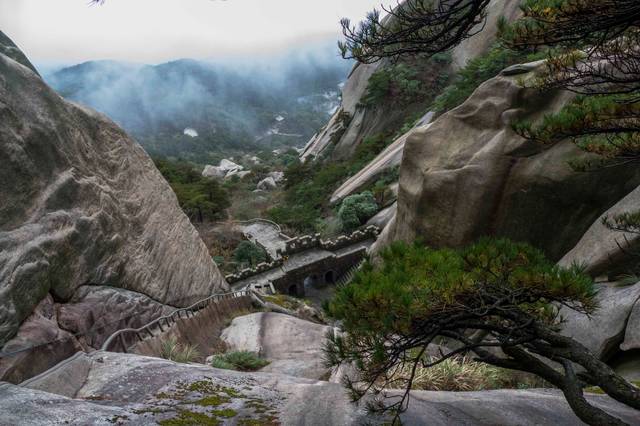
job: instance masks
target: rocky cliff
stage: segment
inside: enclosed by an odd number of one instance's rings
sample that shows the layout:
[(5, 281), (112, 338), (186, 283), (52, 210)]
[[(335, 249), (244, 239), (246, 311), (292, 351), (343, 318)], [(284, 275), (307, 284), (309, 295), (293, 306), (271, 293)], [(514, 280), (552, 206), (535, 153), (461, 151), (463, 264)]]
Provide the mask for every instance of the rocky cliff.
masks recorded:
[[(352, 71), (342, 91), (342, 105), (323, 129), (310, 140), (301, 155), (303, 161), (325, 155), (334, 160), (348, 158), (354, 153), (356, 148), (365, 138), (388, 132), (390, 128), (400, 129), (408, 117), (421, 112), (420, 105), (409, 106), (405, 105), (385, 104), (373, 107), (365, 107), (361, 102), (366, 93), (369, 80), (375, 72), (389, 66), (389, 62), (384, 60), (370, 65), (357, 64)], [(479, 56), (487, 51), (495, 41), (498, 20), (501, 16), (508, 20), (515, 19), (519, 14), (519, 0), (493, 0), (488, 8), (487, 21), (475, 36), (463, 42), (451, 52), (452, 62), (446, 73), (451, 74), (463, 67), (470, 60)], [(425, 74), (434, 74), (441, 72), (427, 65), (421, 72)], [(424, 75), (420, 78), (430, 79)]]
[[(228, 287), (194, 228), (179, 207), (175, 195), (141, 147), (106, 117), (81, 106), (67, 102), (46, 85), (15, 46), (0, 33), (0, 223), (0, 345), (5, 353), (15, 353), (28, 346), (57, 341), (62, 348), (58, 357), (62, 357), (78, 344), (75, 335), (112, 323), (126, 324), (133, 311), (152, 317), (163, 311), (166, 306), (184, 306)], [(0, 359), (0, 378), (14, 367), (19, 357)], [(56, 358), (55, 344), (49, 343), (48, 351)], [(95, 347), (100, 342), (88, 341), (84, 343)], [(102, 286), (100, 292), (92, 291), (93, 286)]]
[(544, 114), (558, 109), (571, 98), (569, 94), (558, 92), (540, 92), (525, 85), (534, 78), (541, 64), (535, 63), (524, 66), (515, 66), (481, 85), (465, 103), (435, 120), (430, 126), (416, 129), (407, 137), (401, 166), (397, 214), (385, 230), (378, 247), (394, 240), (411, 241), (418, 238), (435, 247), (465, 245), (484, 235), (495, 235), (528, 242), (545, 250), (549, 256), (557, 260), (573, 247), (599, 216), (640, 184), (640, 174), (635, 167), (625, 166), (588, 173), (575, 172), (567, 162), (587, 156), (569, 141), (545, 147), (522, 138), (512, 131), (511, 123), (518, 119), (537, 120)]

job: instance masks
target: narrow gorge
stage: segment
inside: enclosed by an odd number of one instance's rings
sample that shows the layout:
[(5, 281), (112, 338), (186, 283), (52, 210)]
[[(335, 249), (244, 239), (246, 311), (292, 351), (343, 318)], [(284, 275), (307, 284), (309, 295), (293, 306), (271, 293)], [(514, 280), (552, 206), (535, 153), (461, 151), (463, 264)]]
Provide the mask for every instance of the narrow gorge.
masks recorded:
[[(26, 55), (4, 32), (0, 37), (0, 426), (19, 425), (440, 425), (640, 424), (640, 279), (638, 273), (640, 190), (638, 106), (640, 8), (632, 2), (519, 0), (405, 1), (367, 16), (358, 26), (342, 20), (341, 59), (306, 34), (309, 46), (285, 54), (225, 61), (178, 59), (147, 64), (97, 60), (51, 70)], [(111, 19), (111, 0), (82, 7)], [(593, 21), (576, 23), (581, 14), (598, 12)]]

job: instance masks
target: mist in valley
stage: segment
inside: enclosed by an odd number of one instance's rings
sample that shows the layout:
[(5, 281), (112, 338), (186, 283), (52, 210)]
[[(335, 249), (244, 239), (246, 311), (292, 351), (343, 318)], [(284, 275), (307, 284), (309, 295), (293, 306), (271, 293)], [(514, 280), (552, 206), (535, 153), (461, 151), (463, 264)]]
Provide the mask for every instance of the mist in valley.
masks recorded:
[(327, 41), (296, 49), (241, 57), (233, 56), (212, 60), (181, 59), (155, 65), (115, 61), (92, 61), (56, 69), (40, 66), (44, 79), (64, 97), (91, 107), (107, 115), (139, 140), (151, 155), (188, 159), (199, 163), (212, 162), (230, 151), (252, 151), (268, 148), (301, 146), (323, 125), (339, 104), (339, 86), (347, 77), (352, 63), (339, 57), (334, 41)]

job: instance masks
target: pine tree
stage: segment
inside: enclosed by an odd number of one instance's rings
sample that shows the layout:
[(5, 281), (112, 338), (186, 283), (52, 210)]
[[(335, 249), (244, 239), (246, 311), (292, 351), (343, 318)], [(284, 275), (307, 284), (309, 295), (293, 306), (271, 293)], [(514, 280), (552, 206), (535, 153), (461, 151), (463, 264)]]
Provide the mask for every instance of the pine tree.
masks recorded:
[[(348, 363), (358, 368), (357, 380), (345, 383), (355, 401), (371, 393), (380, 396), (390, 384), (403, 387), (401, 396), (390, 399), (379, 398), (369, 405), (370, 410), (381, 412), (394, 411), (397, 417), (407, 406), (417, 365), (428, 368), (456, 357), (471, 355), (478, 361), (498, 367), (531, 373), (544, 379), (562, 391), (572, 409), (585, 423), (593, 425), (619, 425), (624, 423), (584, 399), (583, 390), (588, 385), (598, 386), (609, 396), (626, 405), (640, 409), (640, 389), (627, 382), (578, 342), (558, 332), (562, 319), (558, 311), (559, 305), (588, 315), (596, 310), (595, 291), (592, 280), (575, 267), (566, 269), (554, 265), (538, 250), (526, 245), (503, 240), (484, 239), (468, 248), (459, 250), (434, 250), (415, 244), (411, 246), (396, 243), (382, 253), (382, 266), (365, 265), (349, 285), (340, 287), (327, 309), (329, 315), (341, 321), (345, 334), (331, 337), (325, 351), (329, 365)], [(426, 357), (428, 346), (448, 341), (435, 361)], [(415, 372), (407, 377), (399, 377), (394, 373), (399, 370)]]

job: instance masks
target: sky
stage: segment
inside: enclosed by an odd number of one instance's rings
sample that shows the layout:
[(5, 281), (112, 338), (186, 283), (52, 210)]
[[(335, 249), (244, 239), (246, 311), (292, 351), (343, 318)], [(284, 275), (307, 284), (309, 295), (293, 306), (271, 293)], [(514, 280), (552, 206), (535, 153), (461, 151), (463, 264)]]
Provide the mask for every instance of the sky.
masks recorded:
[(36, 64), (63, 64), (78, 63), (90, 60), (108, 59), (152, 64), (180, 58), (209, 59), (232, 56), (245, 56), (271, 53), (299, 47), (318, 41), (338, 38), (340, 31), (339, 20), (344, 16), (358, 22), (368, 11), (379, 5), (380, 0), (108, 0), (101, 6), (89, 5), (89, 0), (0, 0), (0, 27), (27, 55)]

